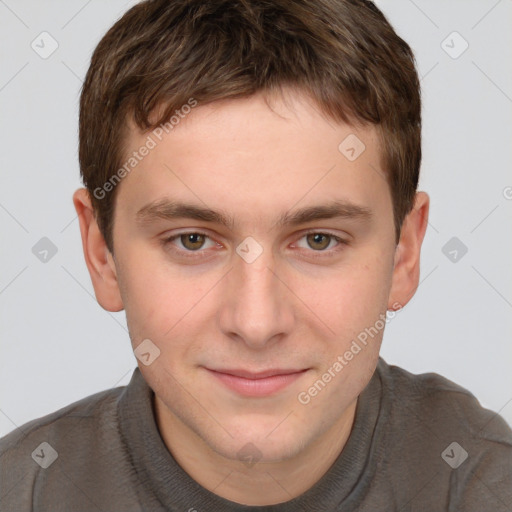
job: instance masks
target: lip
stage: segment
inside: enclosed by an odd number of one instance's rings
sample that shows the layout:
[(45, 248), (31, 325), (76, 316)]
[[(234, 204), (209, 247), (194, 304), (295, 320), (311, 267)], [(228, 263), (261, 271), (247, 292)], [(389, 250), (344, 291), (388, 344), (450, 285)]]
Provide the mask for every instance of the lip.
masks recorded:
[(271, 395), (283, 389), (299, 378), (309, 370), (305, 369), (271, 369), (259, 372), (251, 372), (241, 369), (228, 369), (216, 370), (205, 368), (209, 373), (227, 387), (241, 395), (256, 397), (261, 397)]

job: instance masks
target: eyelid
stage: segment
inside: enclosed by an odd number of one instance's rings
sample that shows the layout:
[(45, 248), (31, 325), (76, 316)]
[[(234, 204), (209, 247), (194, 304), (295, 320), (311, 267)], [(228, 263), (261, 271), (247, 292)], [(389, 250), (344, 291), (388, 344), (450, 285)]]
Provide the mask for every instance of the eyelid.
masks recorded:
[[(336, 247), (326, 250), (316, 251), (312, 249), (309, 250), (300, 248), (313, 255), (313, 257), (322, 257), (322, 254), (328, 255), (332, 255), (338, 251), (341, 246), (348, 245), (349, 241), (327, 230), (315, 229), (312, 228), (308, 230), (300, 232), (299, 235), (295, 235), (298, 241), (310, 234), (321, 234), (326, 235), (338, 242)], [(197, 234), (205, 237), (217, 245), (219, 244), (205, 231), (200, 229), (190, 229), (188, 230), (173, 234), (163, 238), (162, 243), (165, 246), (169, 244), (171, 245), (174, 240), (184, 235), (193, 234)], [(206, 249), (201, 248), (196, 251), (194, 251), (178, 248), (172, 249), (182, 255), (185, 254), (193, 259), (195, 254), (200, 254), (206, 252)]]
[[(177, 233), (164, 237), (162, 241), (164, 245), (170, 244), (170, 243), (184, 235), (195, 234), (203, 236), (208, 239), (215, 244), (216, 243), (208, 233), (199, 229), (194, 230), (189, 230)], [(204, 252), (206, 251), (202, 248), (195, 251), (187, 250), (178, 248), (177, 250), (183, 253), (189, 253), (191, 254)]]
[[(349, 236), (347, 233), (346, 238), (343, 235), (334, 233), (332, 232), (328, 229), (324, 230), (316, 228), (312, 229), (314, 228), (301, 232), (299, 237), (297, 238), (300, 239), (310, 234), (320, 234), (327, 235), (341, 242), (349, 244)], [(322, 251), (318, 251), (316, 252), (320, 252)]]
[(327, 230), (317, 229), (310, 229), (303, 232), (298, 236), (297, 241), (299, 241), (303, 238), (311, 234), (319, 234), (326, 235), (337, 242), (337, 245), (329, 249), (320, 250), (316, 251), (312, 249), (308, 249), (298, 248), (308, 253), (308, 258), (328, 258), (335, 255), (346, 246), (349, 245), (349, 241), (342, 237)]

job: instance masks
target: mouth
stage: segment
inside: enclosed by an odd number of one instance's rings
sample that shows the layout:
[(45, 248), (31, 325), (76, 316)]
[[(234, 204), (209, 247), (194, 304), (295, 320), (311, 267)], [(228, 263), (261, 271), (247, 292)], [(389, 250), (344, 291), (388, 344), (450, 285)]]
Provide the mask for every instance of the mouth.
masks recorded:
[(272, 395), (285, 388), (306, 373), (309, 369), (272, 369), (256, 372), (252, 372), (241, 369), (214, 369), (206, 368), (209, 374), (229, 389), (241, 395), (256, 397), (260, 397)]

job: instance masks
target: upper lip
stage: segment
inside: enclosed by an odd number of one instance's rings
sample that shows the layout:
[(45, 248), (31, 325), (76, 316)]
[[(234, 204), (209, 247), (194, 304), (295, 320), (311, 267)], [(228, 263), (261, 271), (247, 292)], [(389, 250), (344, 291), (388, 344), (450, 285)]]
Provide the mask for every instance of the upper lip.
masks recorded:
[(248, 379), (261, 379), (274, 376), (281, 375), (285, 375), (297, 373), (302, 372), (307, 370), (305, 369), (270, 369), (256, 372), (252, 372), (247, 370), (241, 369), (219, 369), (207, 368), (208, 370), (231, 375)]

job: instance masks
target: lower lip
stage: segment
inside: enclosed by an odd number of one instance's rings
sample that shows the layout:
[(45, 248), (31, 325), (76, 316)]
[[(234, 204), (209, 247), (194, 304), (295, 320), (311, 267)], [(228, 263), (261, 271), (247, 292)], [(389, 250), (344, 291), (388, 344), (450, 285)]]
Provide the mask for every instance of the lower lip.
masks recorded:
[(261, 397), (273, 394), (285, 388), (304, 374), (307, 370), (295, 373), (283, 375), (279, 375), (258, 379), (249, 379), (219, 372), (207, 369), (209, 373), (218, 379), (226, 386), (232, 390), (242, 395), (256, 397)]

